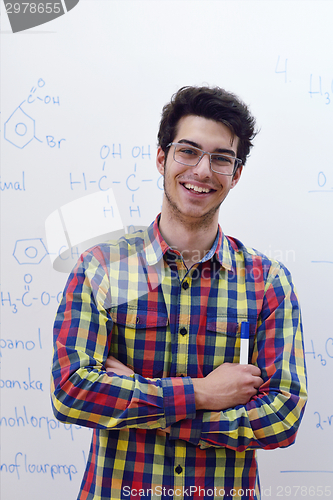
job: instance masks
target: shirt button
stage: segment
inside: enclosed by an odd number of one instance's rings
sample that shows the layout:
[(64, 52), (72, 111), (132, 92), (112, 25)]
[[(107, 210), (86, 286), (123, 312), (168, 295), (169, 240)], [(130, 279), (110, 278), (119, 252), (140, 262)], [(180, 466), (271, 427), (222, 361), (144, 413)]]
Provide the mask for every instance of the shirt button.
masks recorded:
[(187, 290), (189, 287), (189, 285), (187, 281), (184, 281), (182, 284), (182, 288), (185, 290)]
[(187, 329), (183, 327), (183, 328), (180, 329), (180, 333), (183, 337), (184, 336), (187, 334)]
[(175, 472), (178, 474), (180, 474), (182, 471), (183, 470), (181, 466), (179, 465), (175, 468)]

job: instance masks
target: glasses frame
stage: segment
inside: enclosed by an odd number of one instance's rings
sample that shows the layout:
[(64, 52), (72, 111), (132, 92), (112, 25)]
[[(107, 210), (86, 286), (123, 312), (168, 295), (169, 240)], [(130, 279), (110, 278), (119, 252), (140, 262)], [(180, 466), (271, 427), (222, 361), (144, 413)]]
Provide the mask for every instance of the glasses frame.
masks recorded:
[[(242, 164), (242, 160), (227, 154), (223, 155), (235, 161), (235, 162), (232, 174), (225, 173), (215, 170), (212, 166), (212, 155), (215, 155), (219, 153), (213, 153), (207, 152), (197, 147), (190, 144), (184, 143), (178, 143), (170, 142), (166, 147), (168, 148), (174, 146), (173, 158), (177, 163), (192, 167), (194, 167), (198, 165), (202, 159), (204, 155), (208, 155), (210, 160), (210, 168), (212, 172), (222, 175), (229, 176), (234, 176), (236, 172), (238, 167)], [(175, 157), (176, 146), (185, 146), (187, 145), (196, 150), (201, 152), (201, 155), (198, 160), (194, 165), (178, 161)]]

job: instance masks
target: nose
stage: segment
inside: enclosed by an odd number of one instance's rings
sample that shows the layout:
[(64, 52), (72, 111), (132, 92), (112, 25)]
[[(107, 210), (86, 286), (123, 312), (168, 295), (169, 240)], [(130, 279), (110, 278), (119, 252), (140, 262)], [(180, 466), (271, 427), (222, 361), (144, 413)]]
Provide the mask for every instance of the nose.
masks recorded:
[(211, 176), (212, 170), (211, 172), (210, 160), (210, 156), (208, 153), (204, 153), (198, 164), (193, 168), (194, 173), (201, 177), (207, 177)]

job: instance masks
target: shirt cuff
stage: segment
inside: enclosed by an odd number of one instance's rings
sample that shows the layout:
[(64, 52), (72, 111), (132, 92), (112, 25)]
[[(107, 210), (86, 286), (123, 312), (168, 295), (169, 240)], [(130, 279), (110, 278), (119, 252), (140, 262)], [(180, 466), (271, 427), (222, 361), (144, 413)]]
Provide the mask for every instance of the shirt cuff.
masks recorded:
[(197, 412), (196, 417), (194, 420), (189, 419), (183, 420), (172, 425), (171, 427), (170, 436), (169, 436), (171, 440), (182, 439), (180, 440), (186, 441), (194, 445), (194, 446), (198, 446), (200, 440), (202, 429), (202, 412)]
[(161, 383), (163, 391), (164, 412), (165, 416), (166, 426), (167, 427), (181, 420), (190, 419), (194, 419), (196, 416), (196, 410), (194, 393), (194, 389), (191, 377), (172, 377), (170, 378), (165, 378), (161, 379)]

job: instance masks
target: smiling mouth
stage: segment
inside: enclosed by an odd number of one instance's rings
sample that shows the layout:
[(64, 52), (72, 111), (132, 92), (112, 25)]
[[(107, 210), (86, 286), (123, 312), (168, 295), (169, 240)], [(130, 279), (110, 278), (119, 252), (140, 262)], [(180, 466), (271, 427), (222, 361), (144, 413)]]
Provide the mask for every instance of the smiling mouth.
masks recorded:
[(189, 183), (184, 183), (183, 186), (189, 191), (199, 193), (199, 194), (204, 193), (209, 193), (213, 191), (213, 190), (209, 188), (205, 188), (193, 185)]

